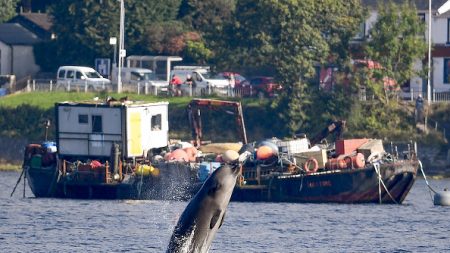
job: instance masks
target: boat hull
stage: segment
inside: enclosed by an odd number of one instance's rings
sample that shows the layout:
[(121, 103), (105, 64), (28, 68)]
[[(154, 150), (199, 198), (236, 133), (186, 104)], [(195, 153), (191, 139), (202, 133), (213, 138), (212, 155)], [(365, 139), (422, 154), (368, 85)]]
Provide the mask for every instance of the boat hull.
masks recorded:
[[(310, 174), (304, 174), (290, 175), (286, 174), (272, 175), (260, 180), (260, 184), (249, 185), (243, 184), (236, 187), (231, 200), (238, 201), (258, 201), (281, 202), (314, 203), (397, 203), (402, 203), (415, 181), (417, 170), (417, 163), (410, 161), (403, 161), (397, 163), (387, 164), (383, 164), (379, 166), (378, 170), (372, 165), (362, 169), (327, 171)], [(381, 180), (378, 179), (380, 174)]]
[(88, 174), (91, 178), (84, 174), (82, 178), (76, 174), (62, 176), (56, 165), (50, 168), (26, 168), (28, 183), (35, 197), (48, 197), (61, 198), (84, 199), (152, 199), (175, 200), (185, 200), (190, 198), (195, 190), (193, 190), (195, 177), (194, 171), (190, 167), (183, 164), (174, 164), (161, 164), (158, 166), (159, 172), (159, 176), (145, 175), (130, 175), (120, 182), (100, 182), (95, 179), (95, 174)]

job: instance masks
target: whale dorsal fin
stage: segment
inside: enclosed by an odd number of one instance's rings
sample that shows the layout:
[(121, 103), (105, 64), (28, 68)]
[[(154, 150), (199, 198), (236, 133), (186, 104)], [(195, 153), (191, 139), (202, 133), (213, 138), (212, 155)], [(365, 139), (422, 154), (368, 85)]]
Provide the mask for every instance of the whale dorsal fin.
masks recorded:
[(214, 213), (211, 219), (210, 224), (210, 229), (214, 228), (218, 221), (220, 217), (221, 211), (220, 209), (217, 209)]

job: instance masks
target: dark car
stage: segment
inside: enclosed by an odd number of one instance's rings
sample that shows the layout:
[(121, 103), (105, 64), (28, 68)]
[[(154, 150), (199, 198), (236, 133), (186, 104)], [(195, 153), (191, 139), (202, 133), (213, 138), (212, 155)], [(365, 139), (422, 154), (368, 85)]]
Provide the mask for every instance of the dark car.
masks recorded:
[(258, 96), (259, 98), (268, 97), (272, 97), (276, 95), (282, 89), (281, 85), (275, 83), (273, 77), (259, 76), (258, 76), (245, 81), (241, 83), (240, 84), (240, 85), (236, 87), (241, 90), (243, 96)]

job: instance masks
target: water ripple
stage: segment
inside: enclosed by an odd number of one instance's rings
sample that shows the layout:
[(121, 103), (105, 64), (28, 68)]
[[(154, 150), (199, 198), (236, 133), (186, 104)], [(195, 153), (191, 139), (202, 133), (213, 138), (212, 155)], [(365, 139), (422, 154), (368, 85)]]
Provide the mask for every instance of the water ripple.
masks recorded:
[[(329, 252), (444, 252), (450, 250), (450, 242), (448, 238), (448, 207), (432, 206), (426, 185), (422, 180), (418, 180), (403, 205), (378, 205), (374, 204), (360, 205), (271, 203), (230, 203), (225, 220), (212, 245), (210, 252)], [(1, 173), (0, 180), (0, 242), (3, 252), (164, 252), (174, 227), (187, 202), (179, 201), (131, 200), (103, 201), (51, 199), (36, 199), (27, 188), (26, 194), (27, 198), (22, 198), (23, 187), (18, 187), (14, 196), (10, 199), (10, 195), (19, 173)], [(450, 186), (450, 181), (446, 180), (430, 181), (438, 190)]]

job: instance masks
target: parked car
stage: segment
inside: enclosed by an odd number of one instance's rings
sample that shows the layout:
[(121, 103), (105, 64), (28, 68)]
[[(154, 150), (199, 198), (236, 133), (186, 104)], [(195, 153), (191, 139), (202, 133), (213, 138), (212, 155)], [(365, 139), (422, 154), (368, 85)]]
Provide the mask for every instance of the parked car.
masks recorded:
[[(122, 89), (127, 90), (136, 91), (137, 87), (144, 89), (147, 84), (147, 89), (152, 89), (156, 88), (160, 91), (167, 92), (169, 84), (169, 82), (165, 80), (158, 80), (156, 76), (152, 70), (144, 68), (126, 67), (121, 68), (121, 81), (123, 86)], [(117, 87), (118, 77), (118, 68), (113, 67), (111, 78), (113, 85)]]
[(57, 86), (63, 87), (68, 90), (75, 88), (86, 88), (90, 91), (106, 90), (110, 90), (112, 89), (110, 80), (103, 77), (96, 71), (93, 68), (81, 66), (60, 66), (57, 72)]
[(251, 80), (246, 80), (240, 83), (241, 84), (235, 88), (240, 89), (243, 96), (258, 96), (259, 98), (276, 96), (278, 92), (282, 89), (281, 85), (275, 83), (273, 77), (260, 76), (249, 79)]
[[(219, 94), (227, 94), (229, 85), (229, 81), (223, 77), (219, 75), (215, 75), (211, 72), (209, 66), (175, 66), (171, 73), (171, 76), (175, 75), (179, 77), (183, 83), (179, 86), (183, 93), (189, 94), (192, 88), (193, 95), (205, 94), (210, 89)], [(192, 87), (186, 81), (189, 75), (192, 79)]]
[(223, 78), (230, 80), (230, 76), (233, 75), (234, 75), (235, 82), (235, 86), (238, 87), (239, 87), (241, 83), (247, 80), (247, 79), (238, 73), (232, 72), (222, 72), (217, 75), (224, 77)]

